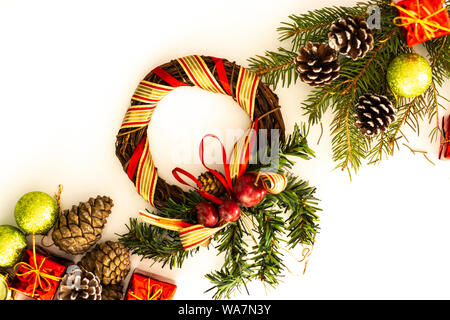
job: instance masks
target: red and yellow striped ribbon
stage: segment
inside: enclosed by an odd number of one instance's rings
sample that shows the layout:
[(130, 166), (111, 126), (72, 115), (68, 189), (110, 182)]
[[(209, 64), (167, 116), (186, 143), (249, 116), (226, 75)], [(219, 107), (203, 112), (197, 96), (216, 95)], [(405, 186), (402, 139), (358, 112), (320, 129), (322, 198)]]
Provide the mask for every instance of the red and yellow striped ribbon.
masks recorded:
[(223, 89), (215, 79), (211, 72), (204, 61), (201, 57), (197, 55), (193, 55), (182, 58), (177, 59), (177, 60), (193, 84), (198, 87), (211, 92), (216, 93), (226, 94)]
[(134, 105), (129, 107), (123, 121), (121, 128), (131, 128), (147, 126), (150, 121), (158, 102), (170, 92), (176, 88), (171, 87), (142, 80), (139, 84), (132, 98), (132, 100), (145, 103), (145, 105)]
[(185, 250), (190, 250), (202, 245), (210, 239), (210, 237), (220, 230), (224, 228), (227, 224), (214, 228), (209, 228), (199, 224), (195, 225), (190, 224), (180, 219), (173, 219), (161, 217), (150, 213), (146, 211), (140, 211), (139, 214), (142, 220), (143, 221), (155, 226), (165, 229), (179, 232), (181, 242)]
[(278, 194), (284, 191), (287, 185), (287, 179), (284, 175), (275, 173), (267, 172), (261, 172), (260, 174), (260, 178), (264, 187), (266, 191), (272, 194)]
[(243, 174), (248, 163), (250, 155), (250, 146), (254, 145), (252, 140), (256, 139), (257, 131), (256, 132), (257, 125), (257, 121), (252, 122), (250, 127), (247, 131), (245, 135), (240, 138), (233, 148), (229, 161), (230, 173), (232, 179), (236, 178)]
[[(125, 115), (121, 128), (142, 128), (148, 126), (154, 111), (160, 100), (177, 87), (187, 84), (177, 80), (165, 71), (158, 67), (153, 72), (171, 85), (169, 86), (150, 82), (144, 80), (140, 82), (131, 100), (145, 104), (130, 106)], [(224, 68), (221, 60), (213, 57), (213, 60), (216, 64), (220, 79), (220, 83), (216, 80), (203, 59), (197, 55), (193, 55), (178, 59), (177, 60), (192, 83), (196, 86), (214, 93), (228, 94), (232, 94)], [(138, 193), (153, 206), (153, 201), (158, 175), (150, 153), (147, 136), (145, 134), (142, 143), (145, 146), (135, 150), (135, 161), (133, 166), (127, 172), (131, 180), (136, 175), (135, 185)], [(255, 98), (259, 82), (259, 78), (256, 74), (241, 67), (237, 84), (235, 89), (237, 102), (247, 113), (253, 122), (253, 117)], [(249, 138), (245, 135), (239, 143), (239, 148), (233, 156), (234, 161), (241, 159), (241, 152), (247, 155), (246, 143), (241, 141)], [(235, 163), (233, 172), (239, 172), (239, 164)]]
[[(140, 211), (139, 214), (143, 221), (155, 226), (165, 229), (179, 232), (181, 244), (185, 250), (192, 250), (208, 242), (213, 235), (227, 226), (227, 223), (215, 228), (211, 228), (198, 224), (190, 224), (180, 219), (174, 219), (161, 217), (150, 213), (146, 211)], [(264, 187), (269, 193), (278, 194), (285, 190), (287, 183), (287, 178), (280, 174), (264, 172), (259, 174)]]
[(139, 194), (147, 201), (154, 207), (153, 199), (158, 177), (157, 173), (156, 168), (152, 159), (149, 147), (149, 143), (147, 138), (144, 147), (144, 151), (141, 157), (137, 168), (136, 177), (136, 189)]
[(246, 69), (241, 67), (239, 74), (238, 79), (236, 86), (236, 98), (238, 103), (247, 113), (252, 121), (253, 121), (254, 108), (255, 102), (256, 93), (260, 79), (257, 74)]
[(184, 228), (186, 228), (192, 226), (192, 224), (190, 224), (180, 219), (173, 219), (161, 217), (150, 213), (146, 211), (141, 210), (139, 213), (140, 216), (143, 221), (158, 227), (174, 231), (180, 231)]

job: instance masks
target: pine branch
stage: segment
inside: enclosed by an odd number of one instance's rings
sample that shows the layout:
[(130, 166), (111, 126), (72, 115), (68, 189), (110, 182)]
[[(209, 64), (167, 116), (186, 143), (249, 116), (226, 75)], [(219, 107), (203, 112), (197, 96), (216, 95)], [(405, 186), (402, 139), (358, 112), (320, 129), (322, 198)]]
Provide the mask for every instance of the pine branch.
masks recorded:
[[(315, 156), (315, 154), (313, 150), (309, 148), (307, 138), (307, 127), (303, 123), (301, 127), (297, 124), (295, 124), (293, 132), (287, 136), (285, 140), (280, 142), (278, 150), (278, 172), (282, 173), (287, 170), (290, 170), (295, 163), (290, 157), (295, 157), (308, 160)], [(255, 164), (249, 164), (248, 171), (259, 171), (270, 166), (272, 164), (265, 164), (257, 163)], [(263, 152), (265, 155), (272, 155), (272, 150), (268, 144)], [(255, 155), (256, 159), (261, 159), (261, 150), (258, 149)]]
[(291, 51), (296, 51), (308, 41), (315, 42), (323, 42), (323, 39), (326, 39), (331, 25), (337, 19), (348, 15), (355, 16), (367, 16), (366, 12), (369, 6), (379, 2), (376, 1), (365, 4), (359, 3), (353, 7), (333, 6), (310, 11), (304, 14), (292, 15), (289, 16), (289, 22), (282, 22), (282, 26), (278, 28), (280, 42), (281, 41), (290, 41), (292, 45)]
[(319, 219), (317, 212), (321, 210), (317, 207), (318, 203), (318, 199), (314, 195), (317, 189), (309, 186), (307, 182), (300, 179), (292, 175), (288, 175), (288, 184), (285, 190), (281, 193), (277, 195), (268, 195), (267, 197), (286, 212), (290, 212), (286, 222), (286, 229), (288, 232), (288, 245), (293, 248), (300, 244), (303, 245), (312, 245), (315, 237), (319, 229), (318, 223)]
[[(197, 253), (198, 249), (195, 250), (185, 251), (180, 241), (178, 233), (174, 231), (167, 230), (141, 222), (136, 219), (130, 219), (130, 224), (127, 226), (128, 232), (119, 236), (119, 241), (132, 251), (133, 254), (137, 254), (144, 258), (152, 259), (157, 262), (161, 262), (164, 266), (168, 264), (170, 268), (176, 267), (181, 267), (187, 257)], [(193, 217), (191, 213), (196, 204), (203, 200), (202, 198), (196, 191), (184, 192), (184, 201), (176, 201), (169, 199), (165, 207), (156, 211), (156, 214), (163, 217), (182, 219), (190, 223), (194, 223)]]
[(249, 253), (246, 248), (246, 244), (243, 238), (244, 232), (241, 219), (236, 222), (231, 224), (222, 231), (218, 238), (218, 244), (215, 248), (221, 253), (225, 253), (224, 263), (221, 269), (206, 275), (206, 277), (212, 282), (213, 286), (206, 291), (216, 290), (212, 298), (217, 299), (230, 298), (235, 291), (241, 291), (243, 286), (247, 290), (246, 285), (252, 278), (252, 268), (248, 261)]
[(205, 292), (209, 292), (212, 290), (216, 290), (214, 294), (213, 293), (213, 298), (218, 300), (226, 298), (228, 299), (234, 294), (236, 290), (240, 291), (243, 286), (245, 287), (245, 280), (248, 276), (242, 276), (242, 274), (247, 274), (251, 272), (238, 264), (231, 268), (223, 268), (206, 275), (206, 278), (214, 285)]
[(289, 86), (293, 83), (296, 83), (298, 78), (294, 61), (297, 56), (297, 53), (280, 47), (277, 51), (266, 51), (264, 56), (257, 56), (254, 58), (249, 58), (249, 68), (264, 78), (265, 83), (272, 85), (275, 90), (280, 81), (282, 86)]
[(260, 280), (266, 285), (274, 287), (279, 283), (279, 279), (282, 277), (281, 273), (283, 269), (282, 260), (282, 255), (280, 251), (280, 244), (282, 241), (281, 237), (284, 232), (284, 222), (280, 215), (281, 211), (274, 208), (269, 201), (262, 202), (264, 203), (251, 208), (254, 217), (258, 222), (259, 243), (254, 248), (254, 253), (252, 269), (254, 273), (254, 277)]
[(296, 123), (294, 127), (294, 131), (286, 137), (285, 141), (280, 142), (279, 156), (282, 170), (290, 170), (295, 163), (294, 161), (288, 157), (295, 157), (303, 159), (308, 160), (315, 156), (315, 154), (313, 150), (309, 148), (307, 140), (307, 131), (305, 123), (301, 127)]
[(337, 167), (347, 171), (351, 177), (351, 168), (356, 172), (361, 164), (361, 159), (364, 159), (367, 148), (367, 142), (365, 138), (354, 124), (356, 120), (354, 117), (356, 100), (356, 89), (353, 89), (351, 94), (343, 96), (335, 110), (335, 115), (331, 127), (331, 131), (333, 136), (332, 141), (333, 160), (338, 163)]
[(181, 243), (177, 232), (165, 230), (145, 223), (139, 222), (135, 219), (130, 219), (129, 227), (127, 224), (128, 233), (119, 236), (119, 241), (131, 250), (132, 254), (140, 255), (144, 259), (152, 259), (156, 262), (162, 263), (162, 266), (169, 265), (170, 268), (177, 267), (181, 267), (187, 257), (191, 256), (199, 250), (185, 251)]

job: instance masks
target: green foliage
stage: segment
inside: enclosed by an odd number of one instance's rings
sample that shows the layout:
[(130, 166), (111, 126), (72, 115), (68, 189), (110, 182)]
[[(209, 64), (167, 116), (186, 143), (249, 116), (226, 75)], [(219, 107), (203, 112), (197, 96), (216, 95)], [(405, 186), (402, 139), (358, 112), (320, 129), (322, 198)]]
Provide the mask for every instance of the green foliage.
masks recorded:
[(218, 243), (216, 247), (219, 253), (225, 253), (224, 263), (221, 269), (206, 275), (213, 285), (213, 286), (205, 292), (208, 292), (216, 288), (213, 298), (220, 299), (228, 297), (236, 290), (241, 291), (244, 286), (246, 289), (246, 284), (252, 277), (252, 270), (251, 261), (249, 261), (249, 253), (243, 237), (246, 232), (241, 220), (236, 221), (225, 228), (225, 230), (218, 235)]
[[(283, 87), (291, 85), (291, 83), (296, 82), (298, 78), (295, 65), (294, 60), (297, 55), (296, 51), (291, 51), (284, 48), (280, 47), (277, 52), (273, 51), (266, 51), (265, 56), (258, 56), (255, 58), (249, 58), (250, 67), (256, 71), (260, 70), (265, 72), (264, 79), (266, 83), (273, 85), (274, 89), (281, 82)], [(265, 71), (270, 70), (270, 73)]]
[[(330, 84), (320, 88), (312, 88), (308, 96), (301, 104), (310, 125), (321, 124), (323, 114), (328, 111), (332, 112), (333, 118), (330, 129), (332, 137), (332, 152), (338, 168), (348, 171), (350, 175), (358, 170), (363, 162), (376, 163), (394, 153), (400, 139), (406, 139), (401, 130), (405, 124), (419, 133), (421, 120), (426, 119), (436, 125), (430, 134), (430, 139), (436, 139), (440, 136), (439, 121), (439, 112), (443, 107), (439, 101), (445, 98), (438, 92), (438, 88), (450, 77), (450, 36), (441, 37), (424, 43), (433, 72), (433, 83), (425, 94), (415, 99), (397, 99), (390, 90), (386, 80), (386, 71), (392, 59), (400, 54), (414, 51), (405, 44), (403, 29), (393, 24), (393, 20), (398, 14), (397, 9), (390, 5), (391, 1), (378, 0), (358, 3), (353, 7), (334, 7), (318, 9), (299, 15), (291, 15), (288, 22), (283, 22), (279, 29), (280, 39), (288, 47), (280, 47), (276, 52), (270, 51), (263, 57), (259, 56), (249, 59), (250, 66), (263, 77), (265, 82), (275, 87), (280, 84), (284, 86), (289, 86), (297, 81), (298, 75), (295, 70), (294, 58), (299, 49), (309, 41), (316, 42), (327, 42), (330, 25), (337, 19), (346, 15), (359, 16), (368, 16), (368, 8), (376, 4), (381, 10), (381, 29), (373, 29), (375, 40), (375, 48), (362, 59), (354, 61), (345, 57), (340, 58), (341, 76)], [(397, 104), (397, 119), (386, 132), (370, 139), (362, 135), (355, 125), (355, 106), (360, 95), (368, 92), (387, 96)], [(288, 64), (289, 59), (292, 63)]]
[[(186, 258), (196, 253), (198, 249), (191, 251), (184, 251), (177, 232), (163, 229), (141, 222), (136, 219), (132, 218), (127, 226), (128, 232), (119, 236), (119, 240), (135, 254), (139, 255), (143, 258), (153, 259), (156, 262), (160, 262), (163, 266), (168, 265), (172, 268), (176, 266), (181, 267)], [(170, 199), (165, 207), (161, 210), (157, 210), (155, 214), (163, 217), (181, 219), (194, 224), (194, 221), (191, 213), (196, 204), (200, 202), (203, 198), (196, 192), (191, 191), (184, 193), (184, 202), (177, 202)]]
[[(299, 245), (312, 245), (318, 229), (318, 201), (314, 196), (316, 189), (307, 185), (309, 184), (289, 172), (294, 162), (291, 157), (310, 159), (315, 153), (308, 147), (306, 136), (307, 132), (305, 124), (301, 127), (296, 125), (292, 134), (287, 136), (285, 140), (280, 143), (279, 154), (280, 161), (279, 172), (286, 174), (288, 178), (287, 188), (281, 193), (277, 195), (268, 194), (258, 205), (250, 208), (242, 208), (241, 217), (238, 221), (231, 223), (215, 236), (212, 241), (219, 254), (223, 254), (224, 262), (221, 268), (206, 275), (213, 285), (207, 292), (213, 291), (213, 299), (229, 298), (234, 292), (247, 290), (247, 282), (254, 280), (258, 280), (270, 287), (275, 287), (279, 282), (285, 268), (282, 261), (283, 256), (280, 250), (284, 245), (293, 248)], [(119, 240), (134, 253), (161, 263), (170, 267), (181, 267), (186, 258), (198, 252), (199, 248), (189, 251), (184, 251), (179, 238), (178, 233), (166, 230), (131, 219), (128, 227), (128, 233), (121, 235)], [(177, 202), (170, 200), (165, 207), (157, 211), (157, 215), (170, 218), (178, 218), (193, 223), (192, 210), (198, 202), (203, 201), (202, 197), (195, 192), (186, 192), (184, 202)], [(251, 236), (255, 242), (252, 246), (245, 240)], [(247, 170), (257, 170), (261, 168), (254, 165)]]

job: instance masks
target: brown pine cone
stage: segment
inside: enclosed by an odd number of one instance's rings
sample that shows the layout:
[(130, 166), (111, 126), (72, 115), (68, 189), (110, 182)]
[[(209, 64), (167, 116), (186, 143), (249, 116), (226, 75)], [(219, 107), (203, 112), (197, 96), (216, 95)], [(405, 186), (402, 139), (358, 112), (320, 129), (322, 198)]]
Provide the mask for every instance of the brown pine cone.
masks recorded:
[(130, 251), (122, 244), (120, 242), (106, 241), (106, 242), (99, 244), (92, 250), (87, 253), (81, 260), (78, 265), (86, 270), (94, 273), (101, 281), (103, 285), (117, 284), (124, 280), (130, 270)]
[(395, 113), (392, 102), (385, 96), (367, 93), (359, 97), (359, 101), (356, 107), (356, 114), (358, 119), (355, 125), (360, 128), (362, 133), (367, 136), (374, 136), (386, 130), (395, 119)]
[(341, 54), (355, 60), (365, 57), (368, 51), (372, 50), (374, 46), (374, 38), (372, 32), (364, 18), (348, 16), (344, 18), (340, 18), (333, 23), (328, 34), (330, 47), (331, 47)]
[(60, 215), (53, 229), (52, 238), (54, 243), (62, 250), (70, 254), (77, 255), (85, 252), (97, 242), (100, 238), (104, 227), (107, 221), (106, 218), (111, 214), (111, 209), (114, 205), (112, 199), (106, 196), (97, 196), (97, 198), (91, 198), (86, 202), (82, 202), (77, 206), (73, 206), (71, 210), (64, 210)]
[(122, 300), (123, 296), (123, 286), (120, 284), (113, 284), (115, 285), (111, 285), (103, 286), (102, 293), (102, 300)]
[(297, 71), (302, 81), (312, 86), (323, 86), (330, 83), (334, 80), (339, 77), (340, 67), (337, 54), (328, 44), (307, 42), (305, 46), (300, 48), (299, 53), (295, 60)]
[(72, 265), (67, 268), (67, 272), (62, 279), (56, 295), (58, 300), (101, 300), (102, 296), (102, 287), (99, 278), (91, 272), (86, 271), (81, 269), (76, 265)]
[(224, 186), (211, 172), (207, 171), (207, 172), (201, 174), (198, 178), (203, 188), (206, 192), (219, 197), (224, 194), (225, 194), (226, 190)]

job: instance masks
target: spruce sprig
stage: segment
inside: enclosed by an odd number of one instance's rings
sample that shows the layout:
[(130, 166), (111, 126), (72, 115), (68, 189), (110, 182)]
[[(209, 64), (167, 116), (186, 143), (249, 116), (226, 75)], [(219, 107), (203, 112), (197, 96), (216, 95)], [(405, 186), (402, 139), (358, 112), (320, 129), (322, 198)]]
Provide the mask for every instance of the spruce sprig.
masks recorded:
[[(236, 291), (240, 292), (244, 290), (248, 292), (247, 283), (253, 280), (258, 280), (270, 287), (276, 286), (283, 275), (284, 268), (281, 250), (282, 246), (286, 245), (292, 248), (300, 244), (311, 245), (318, 230), (318, 201), (314, 196), (316, 189), (291, 173), (290, 169), (294, 163), (292, 157), (308, 159), (314, 156), (314, 152), (308, 146), (306, 137), (308, 132), (306, 125), (299, 126), (295, 125), (294, 131), (280, 143), (279, 153), (280, 163), (279, 172), (286, 174), (288, 178), (288, 184), (285, 190), (277, 195), (268, 195), (256, 206), (249, 208), (242, 208), (242, 217), (235, 222), (231, 223), (213, 238), (209, 247), (214, 246), (220, 254), (224, 255), (224, 262), (221, 268), (206, 275), (213, 285), (206, 292), (213, 292), (213, 299), (230, 298)], [(161, 263), (170, 267), (181, 267), (187, 258), (199, 252), (200, 248), (188, 251), (184, 251), (177, 232), (169, 231), (130, 218), (127, 233), (119, 236), (119, 240), (134, 253)], [(174, 201), (170, 199), (165, 207), (157, 210), (156, 214), (165, 217), (182, 219), (191, 223), (195, 223), (192, 211), (196, 204), (204, 200), (196, 191), (184, 192), (184, 201)], [(247, 243), (245, 236), (252, 236), (257, 233), (255, 246)], [(245, 215), (252, 221), (250, 229), (243, 222)], [(252, 166), (248, 170), (258, 169), (257, 165)]]
[[(307, 42), (327, 42), (330, 25), (337, 19), (348, 15), (355, 16), (368, 16), (370, 6), (377, 6), (381, 11), (381, 29), (373, 29), (375, 40), (375, 48), (362, 59), (354, 61), (344, 57), (340, 58), (341, 69), (339, 78), (324, 87), (311, 89), (310, 93), (301, 104), (310, 125), (321, 124), (324, 112), (332, 112), (334, 116), (330, 128), (332, 139), (332, 154), (338, 168), (348, 171), (350, 176), (358, 171), (362, 163), (366, 161), (370, 164), (377, 163), (382, 159), (393, 155), (395, 150), (399, 148), (399, 140), (408, 138), (403, 134), (403, 126), (408, 126), (419, 134), (421, 121), (425, 119), (435, 124), (429, 135), (432, 140), (438, 139), (442, 133), (439, 127), (440, 112), (443, 108), (441, 100), (448, 100), (437, 89), (450, 77), (450, 36), (444, 36), (423, 43), (432, 67), (433, 81), (428, 91), (421, 96), (413, 99), (398, 98), (391, 92), (386, 80), (387, 69), (392, 59), (403, 53), (414, 52), (411, 48), (407, 47), (401, 27), (394, 25), (393, 19), (399, 15), (398, 10), (390, 5), (391, 1), (375, 0), (363, 3), (358, 3), (353, 7), (335, 7), (316, 9), (303, 14), (289, 16), (289, 20), (278, 29), (282, 43), (287, 44), (276, 51), (268, 51), (265, 57), (258, 56), (249, 60), (251, 68), (263, 77), (264, 81), (273, 86), (279, 85), (288, 86), (296, 82), (299, 75), (295, 72), (294, 53)], [(397, 104), (397, 120), (384, 132), (373, 138), (364, 137), (355, 125), (355, 107), (358, 97), (366, 93), (385, 95)], [(446, 0), (448, 10), (450, 10), (450, 1)], [(292, 65), (287, 64), (292, 59)]]

